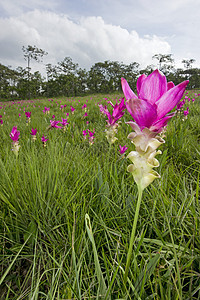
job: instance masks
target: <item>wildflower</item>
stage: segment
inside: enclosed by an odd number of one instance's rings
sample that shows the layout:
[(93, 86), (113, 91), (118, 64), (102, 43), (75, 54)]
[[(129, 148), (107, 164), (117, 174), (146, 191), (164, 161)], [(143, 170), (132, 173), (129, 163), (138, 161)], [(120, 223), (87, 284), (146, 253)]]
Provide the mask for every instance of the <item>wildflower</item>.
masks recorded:
[(148, 77), (144, 74), (139, 77), (137, 81), (137, 90), (138, 96), (131, 90), (126, 80), (122, 77), (122, 89), (126, 98), (126, 108), (134, 120), (127, 123), (133, 128), (134, 132), (130, 133), (128, 137), (135, 146), (135, 150), (130, 152), (127, 157), (131, 160), (132, 164), (129, 165), (127, 169), (133, 176), (138, 188), (138, 198), (136, 206), (134, 219), (129, 246), (128, 250), (125, 270), (124, 275), (124, 283), (126, 284), (130, 267), (131, 257), (141, 202), (143, 190), (156, 178), (161, 177), (153, 168), (159, 166), (159, 162), (155, 157), (162, 152), (156, 149), (165, 141), (158, 135), (164, 130), (168, 122), (175, 114), (170, 112), (179, 102), (183, 95), (188, 82), (189, 81), (185, 81), (176, 86), (171, 82), (167, 83), (166, 77), (159, 71), (155, 69)]
[(54, 120), (52, 120), (54, 121), (50, 120), (51, 125), (47, 128), (49, 129), (56, 128), (62, 128), (62, 126), (58, 126), (57, 124), (62, 122)]
[(30, 123), (31, 119), (31, 112), (25, 112), (25, 115), (27, 119), (26, 122), (28, 126), (28, 123)]
[(71, 111), (73, 115), (74, 113), (75, 109), (72, 105), (71, 107)]
[(84, 139), (86, 139), (86, 135), (88, 134), (87, 130), (84, 130), (82, 131)]
[(63, 131), (65, 132), (66, 131), (66, 127), (69, 123), (68, 124), (67, 119), (63, 119), (62, 117), (62, 123), (61, 121)]
[(169, 113), (179, 102), (183, 95), (188, 82), (189, 81), (185, 81), (176, 86), (171, 82), (167, 83), (166, 78), (160, 71), (156, 70), (147, 77), (144, 74), (139, 77), (137, 83), (138, 98), (133, 92), (124, 78), (122, 78), (122, 88), (127, 100), (126, 105), (128, 111), (135, 121), (126, 122), (133, 128), (134, 132), (130, 133), (128, 137), (135, 146), (135, 151), (130, 152), (127, 157), (134, 163), (128, 166), (128, 171), (131, 172), (138, 187), (142, 190), (148, 186), (155, 178), (159, 178), (160, 176), (157, 172), (153, 170), (153, 167), (158, 167), (160, 162), (154, 157), (162, 152), (155, 150), (165, 141), (157, 134), (161, 133), (166, 126), (168, 121), (176, 114), (174, 113)]
[(189, 108), (188, 106), (186, 110), (184, 110), (183, 115), (184, 113), (184, 117), (183, 122), (185, 120), (185, 118), (186, 120), (189, 113)]
[(48, 140), (44, 135), (44, 133), (41, 139), (43, 143), (43, 147), (46, 147), (46, 143)]
[(168, 114), (178, 103), (182, 97), (184, 93), (186, 87), (189, 81), (187, 80), (183, 82), (176, 86), (171, 82), (167, 83), (166, 78), (160, 71), (156, 70), (148, 76), (144, 75), (144, 74), (139, 77), (137, 81), (137, 86), (138, 98), (130, 88), (126, 80), (122, 77), (122, 88), (125, 96), (127, 100), (126, 106), (128, 111), (141, 129), (147, 128), (151, 131), (159, 133), (162, 129), (167, 123), (169, 119), (173, 117), (175, 112)]
[(83, 117), (84, 118), (88, 117), (88, 115), (86, 111)]
[(50, 112), (50, 108), (45, 107), (43, 111), (44, 114), (49, 114)]
[(19, 148), (20, 150), (19, 139), (20, 131), (17, 130), (17, 126), (14, 126), (12, 129), (11, 133), (10, 134), (10, 138), (12, 139), (13, 143), (13, 147), (12, 151), (14, 152), (16, 156), (18, 156)]
[(126, 151), (128, 148), (128, 146), (127, 148), (125, 144), (124, 146), (119, 145), (120, 150), (119, 151), (122, 156)]
[(33, 127), (30, 134), (32, 135), (32, 138), (34, 142), (36, 139), (37, 129), (33, 129)]
[(124, 98), (120, 98), (119, 104), (117, 100), (115, 105), (114, 106), (110, 100), (109, 103), (113, 108), (113, 110), (112, 115), (107, 108), (107, 106), (99, 105), (100, 111), (108, 117), (107, 124), (108, 129), (105, 130), (107, 139), (110, 144), (113, 144), (117, 139), (115, 136), (117, 132), (117, 128), (119, 124), (117, 122), (124, 114), (123, 110), (127, 108), (126, 107), (124, 103)]
[(4, 120), (0, 119), (0, 124), (3, 125), (3, 121)]
[(95, 137), (94, 138), (95, 128), (93, 132), (92, 133), (89, 129), (88, 131), (89, 137), (88, 135), (89, 143), (91, 145), (95, 142), (93, 141)]

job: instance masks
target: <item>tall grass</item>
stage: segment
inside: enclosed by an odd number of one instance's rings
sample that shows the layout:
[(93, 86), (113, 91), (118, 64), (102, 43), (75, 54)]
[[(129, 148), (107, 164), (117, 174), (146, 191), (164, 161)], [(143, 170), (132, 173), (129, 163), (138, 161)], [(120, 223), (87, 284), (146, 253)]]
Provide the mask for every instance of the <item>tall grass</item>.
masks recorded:
[[(106, 103), (103, 96), (88, 98), (43, 100), (19, 104), (7, 105), (2, 109), (4, 124), (0, 128), (0, 199), (1, 203), (0, 216), (0, 291), (1, 299), (159, 299), (200, 299), (200, 209), (199, 192), (200, 154), (200, 125), (199, 121), (200, 107), (199, 98), (193, 103), (189, 102), (190, 112), (188, 119), (183, 121), (183, 115), (178, 115), (169, 122), (165, 139), (159, 159), (161, 179), (157, 180), (144, 191), (137, 227), (129, 275), (126, 286), (123, 281), (127, 254), (137, 199), (137, 189), (130, 174), (126, 170), (128, 163), (127, 159), (119, 154), (119, 144), (128, 146), (128, 152), (134, 147), (126, 138), (131, 129), (124, 122), (131, 119), (126, 111), (118, 131), (118, 140), (110, 147), (105, 137), (106, 118), (99, 113), (98, 102)], [(65, 112), (69, 112), (67, 132), (57, 129), (47, 129), (52, 115), (55, 114), (56, 120), (66, 117), (60, 109), (60, 104), (66, 104)], [(17, 158), (11, 150), (12, 146), (9, 136), (12, 127), (17, 125), (20, 132), (20, 150)], [(86, 129), (95, 130), (94, 145), (83, 139), (82, 131)], [(27, 126), (23, 110), (19, 111), (22, 107), (32, 112), (31, 123)], [(37, 140), (33, 143), (30, 133), (32, 127), (38, 129)], [(88, 109), (88, 117), (84, 119), (81, 107), (86, 102)], [(41, 141), (42, 134), (48, 137), (47, 145), (44, 149)], [(42, 111), (46, 105), (50, 107), (50, 115), (44, 115)], [(70, 104), (77, 108), (73, 116), (70, 112)], [(92, 232), (93, 240), (88, 236), (87, 224)], [(85, 223), (86, 214), (90, 219), (90, 225)], [(104, 282), (103, 289), (100, 283), (101, 278)], [(106, 96), (110, 101), (112, 96)]]

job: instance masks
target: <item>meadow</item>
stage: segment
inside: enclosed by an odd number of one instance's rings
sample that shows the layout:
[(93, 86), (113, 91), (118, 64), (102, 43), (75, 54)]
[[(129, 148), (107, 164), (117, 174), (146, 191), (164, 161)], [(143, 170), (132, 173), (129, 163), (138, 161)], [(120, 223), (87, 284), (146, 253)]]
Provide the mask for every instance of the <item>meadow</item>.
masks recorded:
[[(106, 105), (111, 112), (113, 107), (107, 102), (119, 99), (123, 95), (94, 95), (85, 97), (29, 100), (0, 103), (0, 113), (1, 117), (0, 132), (1, 141), (0, 146), (0, 299), (66, 299), (182, 299), (200, 299), (200, 209), (199, 186), (200, 160), (200, 98), (199, 91), (190, 90), (184, 95), (186, 102), (180, 111), (169, 121), (165, 135), (165, 142), (159, 147), (162, 152), (158, 157), (160, 164), (156, 171), (162, 176), (144, 190), (140, 209), (127, 283), (123, 280), (131, 231), (136, 207), (138, 190), (131, 174), (126, 170), (130, 162), (126, 155), (135, 148), (127, 137), (132, 128), (125, 122), (132, 120), (130, 115), (126, 110), (117, 129), (117, 140), (110, 146), (105, 135), (107, 117), (100, 112), (99, 104)], [(10, 134), (15, 125), (20, 133), (18, 152), (13, 151), (13, 144)], [(49, 121), (67, 119), (68, 124), (52, 123)], [(129, 147), (124, 154), (120, 154), (119, 145)], [(31, 135), (32, 129), (37, 129), (36, 139)], [(183, 114), (189, 106), (189, 115)], [(48, 140), (42, 143), (42, 135)], [(32, 113), (28, 118), (26, 112)]]

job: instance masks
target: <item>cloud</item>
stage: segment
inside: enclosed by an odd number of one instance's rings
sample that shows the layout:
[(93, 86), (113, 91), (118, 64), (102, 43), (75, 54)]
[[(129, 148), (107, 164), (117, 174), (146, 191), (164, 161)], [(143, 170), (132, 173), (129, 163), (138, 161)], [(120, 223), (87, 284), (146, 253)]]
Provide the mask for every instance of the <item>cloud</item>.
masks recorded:
[[(15, 67), (20, 65), (25, 67), (25, 63), (23, 59), (22, 46), (34, 45), (48, 52), (48, 56), (44, 60), (45, 63), (50, 63), (55, 64), (64, 59), (64, 57), (69, 56), (82, 67), (89, 68), (96, 62), (108, 60), (116, 60), (127, 64), (135, 61), (139, 63), (144, 67), (148, 64), (152, 63), (151, 57), (157, 53), (171, 53), (171, 48), (169, 44), (165, 39), (155, 35), (141, 37), (135, 30), (129, 31), (119, 26), (106, 23), (102, 17), (86, 17), (80, 18), (79, 22), (72, 21), (66, 14), (59, 14), (48, 11), (42, 11), (37, 9), (19, 15), (19, 16), (3, 18), (0, 19), (0, 40), (1, 46), (0, 59), (3, 64), (10, 64)], [(31, 63), (35, 66), (38, 68), (38, 65)]]

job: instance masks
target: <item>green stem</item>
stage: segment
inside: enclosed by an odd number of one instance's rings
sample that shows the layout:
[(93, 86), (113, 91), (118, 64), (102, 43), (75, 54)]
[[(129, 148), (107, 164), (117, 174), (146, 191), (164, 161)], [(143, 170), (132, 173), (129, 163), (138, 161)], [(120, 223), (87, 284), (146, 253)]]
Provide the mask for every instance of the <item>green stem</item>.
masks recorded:
[(135, 235), (137, 224), (139, 213), (142, 197), (143, 190), (138, 184), (138, 197), (136, 209), (134, 219), (132, 230), (129, 246), (127, 257), (126, 266), (124, 276), (124, 284), (126, 284), (128, 275), (128, 273), (130, 265), (131, 257), (132, 253), (133, 245), (135, 239)]

